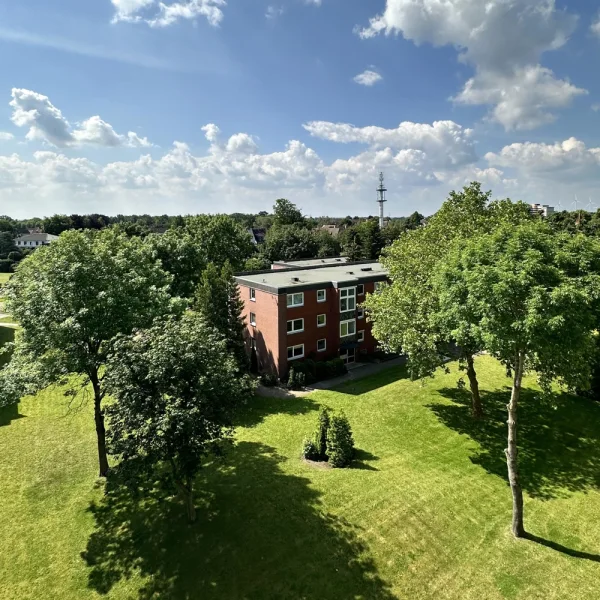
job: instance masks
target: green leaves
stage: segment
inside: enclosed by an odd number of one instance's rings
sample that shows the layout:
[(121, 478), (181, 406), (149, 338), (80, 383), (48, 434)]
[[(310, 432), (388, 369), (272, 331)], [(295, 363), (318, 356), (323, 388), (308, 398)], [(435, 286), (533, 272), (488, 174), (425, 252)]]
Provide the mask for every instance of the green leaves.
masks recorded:
[(494, 233), (481, 235), (454, 249), (438, 266), (434, 280), (434, 291), (439, 298), (440, 315), (454, 325), (453, 331), (468, 329), (482, 342), (483, 347), (507, 365), (514, 366), (515, 358), (521, 352), (526, 358), (527, 366), (537, 371), (543, 382), (558, 380), (571, 388), (584, 385), (589, 378), (589, 363), (594, 350), (593, 332), (597, 326), (600, 244), (594, 240), (555, 234), (543, 223), (533, 222), (528, 224), (502, 226)]
[(133, 482), (151, 471), (168, 468), (176, 485), (187, 484), (196, 474), (205, 455), (219, 452), (223, 442), (232, 436), (232, 420), (236, 410), (252, 391), (251, 379), (239, 375), (237, 364), (229, 352), (224, 338), (197, 313), (189, 313), (179, 320), (171, 319), (131, 335), (118, 338), (108, 362), (106, 383), (108, 391), (117, 401), (106, 408), (110, 426), (108, 436), (109, 452), (119, 457), (123, 469)]

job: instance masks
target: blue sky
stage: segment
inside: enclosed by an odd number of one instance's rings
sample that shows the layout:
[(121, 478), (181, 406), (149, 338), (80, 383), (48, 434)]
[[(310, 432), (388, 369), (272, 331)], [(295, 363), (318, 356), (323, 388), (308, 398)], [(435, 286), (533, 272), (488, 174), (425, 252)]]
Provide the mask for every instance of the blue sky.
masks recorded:
[(270, 208), (276, 197), (288, 197), (309, 214), (371, 214), (377, 210), (374, 201), (378, 170), (384, 170), (390, 191), (387, 211), (393, 215), (435, 211), (450, 190), (477, 178), (496, 195), (569, 207), (576, 197), (584, 204), (600, 202), (595, 196), (600, 178), (600, 84), (596, 67), (600, 52), (600, 14), (590, 1), (514, 0), (292, 0), (164, 0), (162, 8), (157, 0), (25, 0), (0, 6), (0, 213), (22, 217), (60, 212), (155, 213), (256, 211)]

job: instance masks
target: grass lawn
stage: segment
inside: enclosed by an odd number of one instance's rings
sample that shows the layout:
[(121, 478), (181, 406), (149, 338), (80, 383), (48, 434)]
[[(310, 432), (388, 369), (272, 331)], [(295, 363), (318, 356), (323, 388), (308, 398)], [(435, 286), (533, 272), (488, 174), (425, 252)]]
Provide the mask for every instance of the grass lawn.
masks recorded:
[(4, 284), (5, 283), (9, 280), (12, 275), (12, 273), (0, 273), (0, 285)]
[[(468, 397), (456, 388), (457, 373), (438, 376), (424, 385), (401, 378), (401, 372), (385, 372), (334, 391), (318, 392), (305, 399), (253, 399), (237, 432), (237, 445), (222, 463), (208, 466), (198, 480), (198, 523), (188, 527), (182, 507), (175, 501), (161, 502), (152, 488), (135, 498), (115, 488), (105, 496), (96, 478), (95, 442), (91, 402), (72, 406), (56, 391), (47, 391), (13, 409), (0, 412), (0, 599), (214, 599), (367, 600), (410, 599), (598, 599), (600, 591), (600, 404), (560, 395), (553, 406), (536, 399), (534, 382), (528, 379), (521, 410), (521, 458), (526, 526), (539, 541), (515, 541), (510, 533), (511, 502), (503, 457), (508, 379), (492, 358), (480, 358), (477, 363), (487, 416), (484, 423), (474, 423), (469, 414)], [(320, 403), (345, 411), (353, 426), (359, 453), (353, 468), (345, 470), (317, 469), (298, 459), (302, 438), (313, 429)]]

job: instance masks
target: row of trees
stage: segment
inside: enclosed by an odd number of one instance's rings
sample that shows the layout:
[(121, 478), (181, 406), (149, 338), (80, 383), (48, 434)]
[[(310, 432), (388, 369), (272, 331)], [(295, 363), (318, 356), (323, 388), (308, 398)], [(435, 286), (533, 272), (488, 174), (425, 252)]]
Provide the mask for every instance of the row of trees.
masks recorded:
[(113, 228), (96, 231), (65, 231), (55, 243), (41, 248), (24, 260), (4, 289), (7, 309), (21, 325), (14, 346), (11, 362), (0, 372), (0, 405), (18, 402), (23, 395), (35, 393), (51, 384), (65, 385), (69, 395), (92, 392), (100, 476), (109, 473), (109, 453), (116, 457), (123, 480), (133, 486), (152, 471), (183, 495), (189, 516), (193, 518), (193, 480), (205, 454), (220, 452), (223, 443), (230, 437), (233, 413), (244, 401), (251, 387), (243, 335), (242, 306), (232, 274), (254, 251), (246, 231), (228, 217), (198, 217), (187, 220), (178, 235), (131, 237)]
[(528, 205), (506, 201), (489, 202), (491, 194), (482, 192), (480, 185), (474, 182), (459, 193), (453, 193), (427, 226), (407, 233), (384, 252), (383, 262), (389, 270), (391, 282), (380, 294), (369, 297), (365, 305), (374, 324), (374, 334), (388, 350), (405, 352), (409, 358), (409, 369), (414, 378), (432, 375), (449, 353), (456, 352), (469, 379), (474, 417), (482, 419), (485, 408), (482, 404), (474, 364), (474, 354), (484, 351), (497, 358), (506, 368), (512, 379), (512, 389), (508, 404), (508, 434), (506, 457), (509, 481), (513, 497), (512, 529), (515, 536), (525, 536), (522, 489), (519, 482), (517, 440), (517, 413), (523, 376), (528, 370), (537, 373), (543, 390), (548, 394), (554, 381), (572, 390), (589, 388), (591, 368), (594, 360), (600, 313), (600, 240), (578, 233), (556, 232), (550, 224), (529, 216)]

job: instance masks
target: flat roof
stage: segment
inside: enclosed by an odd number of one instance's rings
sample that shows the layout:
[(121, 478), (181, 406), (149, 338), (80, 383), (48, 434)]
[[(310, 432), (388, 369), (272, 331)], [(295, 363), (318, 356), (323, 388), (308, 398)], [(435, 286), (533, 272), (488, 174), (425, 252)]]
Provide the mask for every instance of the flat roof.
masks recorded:
[(299, 268), (315, 266), (328, 265), (336, 265), (346, 263), (348, 262), (348, 257), (331, 257), (327, 258), (311, 259), (292, 261), (274, 261), (273, 264), (281, 266), (297, 267)]
[(277, 270), (266, 272), (251, 273), (236, 276), (236, 280), (239, 284), (278, 294), (292, 293), (296, 290), (352, 286), (368, 281), (384, 281), (387, 277), (387, 271), (378, 261), (369, 263), (349, 264), (313, 268)]

